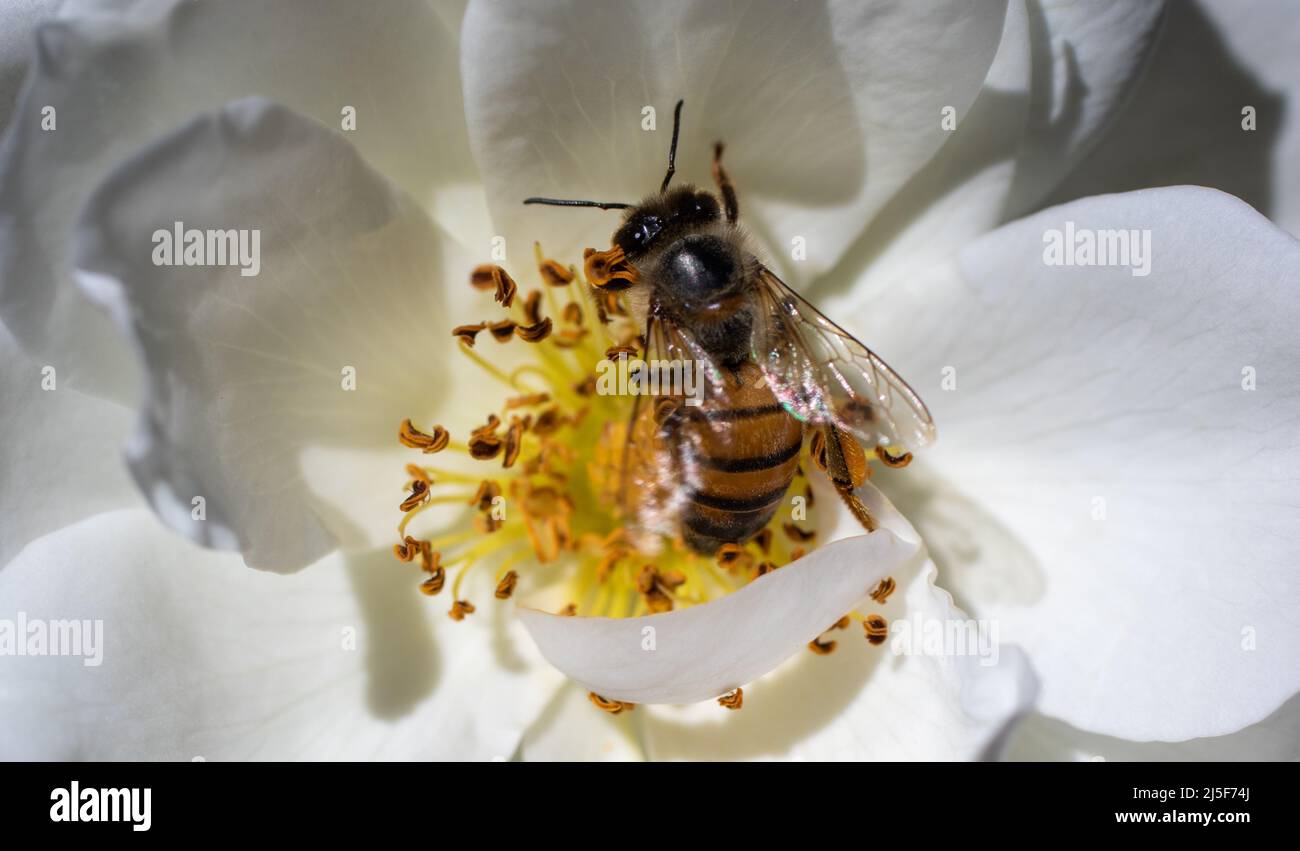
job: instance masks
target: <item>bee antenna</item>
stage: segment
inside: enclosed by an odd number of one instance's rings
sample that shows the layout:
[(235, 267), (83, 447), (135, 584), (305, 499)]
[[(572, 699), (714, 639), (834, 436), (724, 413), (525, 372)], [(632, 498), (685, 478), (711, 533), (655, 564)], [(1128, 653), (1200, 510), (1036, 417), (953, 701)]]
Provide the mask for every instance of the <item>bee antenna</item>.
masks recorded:
[(667, 172), (663, 180), (660, 192), (665, 192), (675, 172), (675, 158), (677, 149), (680, 127), (681, 116), (684, 100), (679, 100), (675, 105), (673, 130), (670, 147)]
[(536, 204), (577, 207), (592, 207), (604, 210), (617, 209), (626, 209), (634, 206), (628, 203), (612, 202), (603, 202), (586, 200), (560, 199), (537, 197), (530, 197), (523, 200), (524, 205)]

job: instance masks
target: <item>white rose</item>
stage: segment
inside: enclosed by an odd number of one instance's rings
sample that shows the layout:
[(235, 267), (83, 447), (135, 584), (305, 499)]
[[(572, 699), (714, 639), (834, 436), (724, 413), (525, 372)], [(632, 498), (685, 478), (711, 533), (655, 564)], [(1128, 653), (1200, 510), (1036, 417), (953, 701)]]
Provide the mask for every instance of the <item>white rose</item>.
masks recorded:
[[(0, 301), (3, 407), (0, 615), (103, 620), (102, 665), (75, 658), (5, 657), (0, 753), (10, 758), (968, 758), (1012, 756), (1172, 755), (1153, 741), (1261, 758), (1293, 753), (1300, 638), (1297, 515), (1299, 252), (1298, 123), (1284, 103), (1300, 82), (1269, 3), (1251, 9), (1127, 3), (774, 3), (735, 13), (719, 4), (470, 3), (467, 9), (416, 2), (72, 2), (33, 32), (34, 55), (0, 147)], [(465, 280), (498, 247), (522, 288), (536, 286), (531, 242), (565, 263), (608, 241), (615, 214), (521, 207), (527, 194), (635, 201), (658, 186), (676, 98), (686, 98), (678, 177), (708, 185), (709, 142), (724, 137), (745, 223), (781, 275), (896, 366), (931, 404), (941, 439), (906, 471), (882, 471), (864, 493), (885, 529), (848, 537), (714, 601), (653, 617), (655, 650), (612, 652), (642, 638), (643, 621), (525, 616), (549, 666), (482, 569), (468, 577), (479, 611), (457, 624), (414, 590), (413, 571), (390, 553), (403, 467), (412, 456), (392, 439), (401, 419), (446, 423), (459, 438), (505, 397), (455, 352), (449, 328), (488, 317), (493, 306)], [(984, 641), (968, 653), (872, 648), (855, 635), (827, 658), (797, 652), (887, 574), (899, 580), (886, 611), (896, 631), (972, 619)], [(174, 224), (259, 231), (258, 270), (155, 265), (153, 232)], [(1150, 254), (1128, 265), (1045, 265), (1044, 241), (1065, 230), (1149, 232)], [(741, 713), (707, 703), (603, 715), (585, 697), (608, 685), (655, 703), (745, 685)], [(1200, 73), (1193, 100), (1178, 89)]]

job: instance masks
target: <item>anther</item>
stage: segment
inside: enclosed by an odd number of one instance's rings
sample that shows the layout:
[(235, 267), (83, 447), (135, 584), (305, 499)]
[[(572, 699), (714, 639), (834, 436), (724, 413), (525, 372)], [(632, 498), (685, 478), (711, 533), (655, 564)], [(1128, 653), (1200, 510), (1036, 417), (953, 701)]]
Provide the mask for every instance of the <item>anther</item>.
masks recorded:
[(615, 246), (606, 251), (598, 251), (589, 248), (584, 251), (584, 270), (588, 279), (593, 286), (608, 292), (616, 292), (627, 288), (638, 282), (637, 270), (627, 260), (622, 248)]
[(740, 710), (743, 706), (743, 689), (739, 687), (733, 691), (718, 698), (719, 705), (729, 710)]
[(906, 467), (912, 460), (912, 453), (905, 451), (897, 455), (891, 454), (885, 446), (877, 445), (875, 448), (875, 453), (878, 459), (887, 466), (894, 468), (899, 468)]
[(486, 425), (474, 429), (467, 444), (470, 455), (477, 460), (489, 460), (496, 457), (504, 447), (504, 442), (500, 436), (495, 433), (500, 424), (500, 420), (495, 414), (491, 414)]
[(471, 499), (468, 504), (475, 507), (481, 511), (488, 511), (492, 506), (493, 500), (503, 492), (500, 486), (495, 480), (484, 479), (480, 484), (475, 494)]
[(526, 342), (534, 343), (539, 342), (545, 339), (550, 335), (553, 325), (552, 320), (548, 317), (546, 317), (533, 324), (525, 326), (518, 326), (513, 330), (517, 335)]
[(397, 559), (403, 562), (410, 562), (422, 552), (422, 544), (428, 542), (423, 542), (411, 536), (405, 536), (403, 542), (393, 546), (393, 550)]
[(542, 411), (533, 425), (534, 434), (544, 437), (548, 436), (558, 430), (566, 421), (558, 406), (553, 406)]
[(445, 569), (441, 567), (436, 567), (428, 578), (421, 583), (420, 587), (420, 591), (428, 596), (433, 596), (438, 594), (443, 588), (445, 581)]
[(715, 556), (717, 565), (729, 571), (748, 570), (752, 565), (754, 560), (752, 555), (744, 550), (740, 545), (733, 543), (725, 543), (720, 546)]
[(591, 691), (588, 696), (589, 700), (596, 706), (602, 710), (611, 714), (616, 715), (620, 714), (625, 711), (631, 711), (635, 708), (635, 704), (626, 702), (608, 699)]
[(536, 289), (531, 291), (526, 299), (524, 306), (524, 314), (529, 324), (535, 324), (540, 322), (542, 318), (541, 309), (542, 292)]
[(499, 266), (491, 264), (485, 264), (477, 267), (471, 275), (471, 284), (477, 289), (484, 290), (495, 289), (495, 300), (507, 308), (511, 306), (517, 290), (517, 285), (505, 270)]
[(399, 506), (401, 511), (407, 512), (412, 510), (424, 502), (429, 496), (429, 486), (424, 481), (416, 480), (412, 484), (411, 493)]
[(896, 587), (896, 581), (891, 577), (886, 577), (879, 582), (875, 588), (870, 594), (870, 598), (883, 605), (889, 596), (893, 593)]
[(425, 454), (435, 453), (445, 449), (450, 440), (450, 434), (446, 429), (440, 426), (435, 426), (432, 436), (415, 428), (409, 418), (403, 420), (399, 428), (398, 439), (405, 447), (422, 449)]
[(672, 611), (674, 604), (670, 592), (686, 580), (678, 573), (670, 578), (668, 574), (661, 575), (655, 565), (645, 564), (637, 575), (637, 587), (651, 614), (656, 614)]
[(635, 357), (639, 351), (635, 346), (629, 345), (614, 345), (605, 350), (605, 356), (607, 360), (620, 360)]
[(816, 532), (812, 530), (805, 530), (801, 528), (794, 522), (787, 522), (783, 524), (782, 528), (788, 539), (795, 542), (805, 543), (813, 540), (816, 536)]
[(518, 418), (515, 418), (506, 433), (503, 458), (503, 468), (510, 468), (514, 464), (518, 457), (521, 449), (524, 430), (524, 422)]
[(509, 570), (498, 584), (495, 593), (495, 598), (499, 600), (505, 600), (511, 597), (517, 584), (518, 578), (518, 573), (514, 570)]
[(539, 272), (543, 280), (551, 286), (564, 286), (573, 281), (574, 275), (572, 271), (555, 260), (549, 259), (542, 261), (539, 265)]
[(808, 645), (808, 649), (817, 655), (828, 655), (834, 651), (838, 643), (834, 640), (824, 641), (819, 637), (812, 640)]
[(448, 613), (449, 617), (455, 621), (462, 621), (466, 615), (476, 612), (473, 604), (466, 600), (455, 600), (452, 607)]
[(458, 338), (464, 344), (472, 348), (475, 343), (477, 334), (488, 326), (486, 322), (478, 322), (480, 323), (469, 324), (458, 326), (452, 329), (452, 335)]
[(503, 343), (507, 342), (514, 337), (518, 324), (512, 320), (507, 319), (486, 324), (489, 332), (498, 343)]
[(886, 619), (877, 614), (871, 614), (863, 622), (865, 635), (868, 642), (874, 646), (878, 646), (882, 644), (886, 641), (888, 633), (888, 623)]

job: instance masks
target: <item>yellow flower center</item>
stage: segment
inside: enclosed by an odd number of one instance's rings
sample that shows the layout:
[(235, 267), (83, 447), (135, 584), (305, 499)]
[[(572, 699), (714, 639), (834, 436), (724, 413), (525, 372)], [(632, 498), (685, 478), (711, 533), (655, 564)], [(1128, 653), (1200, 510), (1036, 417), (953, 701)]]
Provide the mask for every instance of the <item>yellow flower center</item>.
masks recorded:
[[(483, 473), (410, 463), (395, 554), (403, 562), (419, 562), (425, 576), (420, 587), (427, 595), (439, 594), (451, 572), (452, 619), (462, 620), (475, 606), (461, 595), (466, 577), (474, 570), (494, 572), (497, 599), (557, 581), (564, 583), (564, 614), (621, 617), (658, 613), (711, 600), (802, 556), (816, 538), (815, 528), (780, 511), (759, 534), (743, 545), (726, 544), (713, 556), (700, 555), (676, 537), (630, 534), (624, 513), (620, 462), (636, 397), (597, 393), (600, 364), (635, 357), (644, 347), (620, 291), (632, 274), (611, 252), (588, 252), (583, 272), (548, 259), (535, 247), (539, 285), (521, 298), (515, 282), (501, 266), (481, 265), (471, 274), (471, 286), (493, 294), (506, 316), (453, 328), (463, 354), (501, 386), (501, 404), (461, 441), (440, 425), (421, 428), (406, 419), (399, 428), (400, 443), (423, 454), (461, 453), (483, 467)], [(408, 533), (413, 520), (433, 505), (458, 503), (474, 509), (472, 526), (427, 539)], [(528, 362), (508, 370), (478, 348), (477, 341), (491, 337), (490, 347), (512, 343), (528, 346)], [(806, 448), (789, 494), (814, 502), (805, 474), (811, 462)]]

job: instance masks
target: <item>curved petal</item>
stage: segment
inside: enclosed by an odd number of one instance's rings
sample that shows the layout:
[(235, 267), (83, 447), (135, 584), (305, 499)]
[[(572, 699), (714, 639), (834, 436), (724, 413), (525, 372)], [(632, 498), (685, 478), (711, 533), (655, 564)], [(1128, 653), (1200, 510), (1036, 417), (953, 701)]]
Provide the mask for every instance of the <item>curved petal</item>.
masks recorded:
[(584, 687), (610, 699), (638, 703), (687, 703), (708, 700), (756, 680), (813, 639), (869, 593), (880, 579), (904, 566), (919, 550), (883, 528), (874, 533), (833, 543), (716, 601), (668, 613), (634, 618), (564, 617), (521, 607), (519, 615), (547, 661)]
[[(346, 142), (313, 122), (260, 99), (249, 99), (197, 120), (124, 164), (89, 200), (77, 237), (77, 273), (87, 294), (107, 308), (141, 353), (148, 383), (139, 430), (126, 451), (135, 479), (165, 522), (205, 545), (242, 551), (249, 565), (279, 570), (299, 569), (339, 545), (358, 546), (391, 533), (400, 500), (401, 462), (374, 463), (373, 491), (357, 492), (354, 476), (319, 475), (304, 483), (304, 453), (321, 447), (355, 451), (397, 449), (396, 428), (403, 418), (424, 416), (444, 383), (450, 336), (441, 328), (443, 280), (462, 281), (473, 264), (405, 198), (366, 166)], [(158, 266), (164, 244), (191, 244), (171, 236), (178, 226), (197, 231), (243, 231), (240, 265)]]
[(833, 542), (717, 600), (668, 613), (633, 618), (565, 617), (521, 606), (518, 614), (547, 661), (584, 687), (607, 698), (635, 703), (689, 703), (708, 700), (754, 681), (813, 640), (858, 603), (883, 578), (918, 560), (922, 545), (903, 520), (888, 525), (883, 521), (878, 531)]
[(529, 643), (517, 626), (510, 628), (507, 609), (455, 624), (417, 591), (406, 573), (394, 569), (390, 552), (351, 558), (333, 556), (295, 577), (231, 569), (232, 556), (202, 550), (168, 533), (143, 509), (98, 515), (38, 541), (0, 574), (0, 618), (32, 628), (85, 620), (77, 655), (7, 655), (0, 685), (0, 751), (9, 759), (97, 760), (508, 759), (548, 695), (510, 656)]
[(0, 567), (8, 563), (29, 541), (92, 514), (139, 504), (139, 497), (120, 458), (119, 447), (131, 430), (132, 414), (126, 407), (80, 393), (61, 384), (59, 366), (32, 360), (0, 327), (0, 434), (6, 435), (0, 447)]
[[(248, 0), (196, 4), (179, 0), (128, 0), (111, 4), (72, 1), (60, 9), (60, 18), (37, 29), (35, 62), (0, 151), (0, 316), (24, 347), (47, 359), (56, 351), (68, 361), (68, 379), (89, 392), (132, 399), (129, 356), (107, 322), (84, 304), (72, 285), (67, 248), (75, 219), (88, 195), (115, 164), (142, 145), (198, 114), (240, 97), (256, 95), (276, 100), (343, 132), (371, 164), (419, 200), (428, 199), (439, 185), (474, 178), (462, 116), (454, 34), (422, 0), (406, 0), (362, 7), (348, 0), (285, 0), (271, 4)], [(53, 130), (46, 127), (46, 106), (55, 108)], [(347, 107), (355, 109), (355, 129), (345, 125)]]
[(841, 264), (817, 286), (830, 290), (851, 286), (866, 293), (882, 293), (894, 280), (959, 250), (966, 242), (1037, 207), (1103, 135), (1137, 83), (1163, 20), (1163, 2), (1134, 4), (1117, 0), (1064, 4), (1019, 0), (1009, 5), (1001, 43), (981, 89), (966, 117), (936, 156), (895, 195), (847, 253)]
[[(889, 642), (883, 647), (867, 645), (856, 623), (846, 632), (831, 630), (825, 637), (838, 643), (829, 657), (802, 652), (745, 689), (744, 709), (730, 714), (711, 704), (646, 708), (644, 734), (647, 752), (653, 759), (787, 759), (817, 761), (908, 760), (961, 760), (998, 758), (1006, 739), (1032, 707), (1038, 691), (1037, 681), (1021, 649), (1000, 643), (997, 622), (976, 622), (954, 605), (950, 595), (936, 585), (937, 570), (929, 558), (918, 558), (892, 573), (898, 589), (882, 604), (867, 599), (857, 611), (882, 615), (889, 621)], [(908, 543), (920, 541), (914, 529), (874, 486), (866, 485), (859, 494), (878, 521)], [(836, 514), (828, 537), (859, 528), (825, 488), (815, 504), (832, 506)]]
[[(773, 253), (773, 259), (793, 282), (807, 279), (830, 267), (876, 212), (948, 139), (939, 122), (947, 105), (964, 117), (996, 50), (1002, 28), (1003, 4), (895, 4), (841, 0), (795, 4), (765, 0), (741, 8), (700, 0), (654, 4), (586, 4), (573, 0), (542, 3), (473, 2), (463, 27), (462, 73), (472, 146), (485, 179), (494, 223), (509, 245), (528, 247), (535, 238), (563, 253), (607, 244), (616, 219), (609, 213), (523, 208), (519, 201), (530, 195), (633, 202), (658, 188), (663, 177), (676, 100), (685, 99), (677, 178), (708, 185), (713, 140), (727, 141), (727, 163), (740, 195), (742, 219)], [(806, 261), (791, 261), (792, 239), (805, 239)], [(653, 131), (644, 115), (647, 107), (656, 110)]]
[[(913, 497), (890, 490), (930, 544), (950, 587), (980, 615), (1000, 619), (1005, 639), (1024, 645), (1044, 681), (1043, 711), (1085, 730), (1136, 740), (1175, 740), (1228, 733), (1264, 718), (1300, 688), (1300, 622), (1292, 608), (1300, 597), (1300, 530), (1293, 499), (1300, 473), (1300, 384), (1294, 328), (1300, 325), (1300, 246), (1241, 202), (1213, 190), (1187, 187), (1086, 199), (1007, 226), (977, 241), (950, 263), (891, 292), (887, 307), (860, 304), (857, 315), (893, 317), (865, 335), (914, 385), (931, 406), (941, 439), (916, 467), (937, 471), (951, 486)], [(1045, 244), (1089, 231), (1129, 229), (1149, 233), (1149, 268), (1045, 265)]]
[[(868, 646), (857, 631), (828, 634), (840, 644), (828, 658), (803, 652), (745, 690), (745, 708), (733, 717), (715, 705), (647, 708), (646, 747), (652, 759), (788, 759), (814, 761), (967, 760), (999, 758), (1007, 738), (1034, 703), (1038, 683), (1021, 648), (997, 645), (996, 627), (973, 620), (953, 606), (949, 595), (934, 585), (937, 572), (928, 559), (919, 569), (909, 568), (895, 577), (900, 587), (880, 612), (891, 617), (892, 645), (878, 649)], [(946, 630), (974, 639), (971, 645), (933, 643), (934, 652), (922, 651), (928, 632), (936, 637)]]
[(1293, 235), (1300, 235), (1300, 109), (1300, 59), (1295, 48), (1300, 32), (1294, 5), (1286, 0), (1260, 0), (1245, 5), (1225, 0), (1204, 0), (1196, 3), (1170, 3), (1167, 23), (1139, 88), (1098, 147), (1079, 166), (1053, 196), (1053, 204), (1103, 192), (1120, 192), (1144, 187), (1195, 184), (1217, 188), (1242, 198)]

